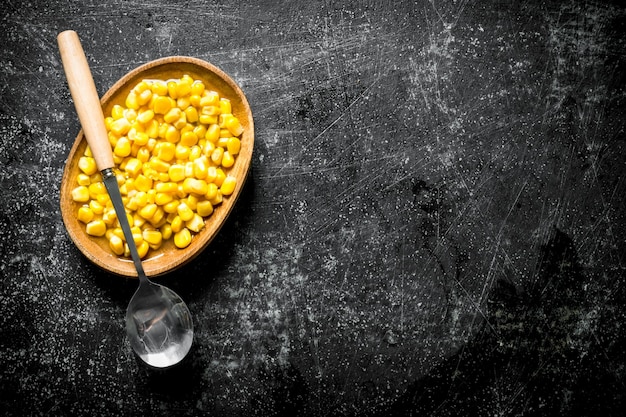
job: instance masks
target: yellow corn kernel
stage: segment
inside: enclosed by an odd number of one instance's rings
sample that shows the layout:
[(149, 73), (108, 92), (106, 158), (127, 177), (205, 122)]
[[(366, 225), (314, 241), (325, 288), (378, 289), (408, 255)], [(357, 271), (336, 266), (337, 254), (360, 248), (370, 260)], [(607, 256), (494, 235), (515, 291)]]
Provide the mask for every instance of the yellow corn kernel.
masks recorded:
[(111, 112), (111, 116), (114, 120), (118, 120), (122, 118), (124, 114), (124, 107), (123, 107), (120, 105), (116, 104), (112, 107)]
[(110, 130), (112, 122), (115, 120), (113, 117), (109, 116), (110, 117), (105, 117), (105, 126), (108, 132), (109, 129)]
[(218, 119), (217, 115), (200, 114), (199, 117), (199, 122), (206, 125), (210, 125), (218, 123)]
[(130, 155), (131, 151), (131, 145), (130, 140), (126, 137), (121, 137), (116, 144), (113, 150), (114, 155), (118, 156), (122, 158)]
[(141, 229), (135, 226), (131, 228), (133, 240), (135, 244), (137, 247), (141, 245), (144, 241)]
[(191, 87), (193, 80), (188, 75), (184, 75), (181, 79), (176, 82), (176, 89), (177, 97), (184, 97), (190, 94), (191, 92)]
[(214, 183), (212, 183), (212, 182), (208, 184), (207, 189), (207, 193), (205, 194), (205, 198), (209, 201), (214, 200), (218, 194), (219, 190), (218, 186)]
[(237, 182), (235, 177), (228, 175), (224, 180), (220, 188), (221, 193), (226, 196), (231, 195), (234, 191)]
[(193, 160), (193, 164), (194, 176), (198, 179), (203, 179), (207, 177), (209, 166), (209, 160), (203, 155)]
[(137, 101), (140, 107), (146, 104), (151, 100), (152, 96), (152, 91), (148, 89), (147, 89), (138, 94), (137, 97)]
[(149, 109), (147, 110), (141, 111), (137, 116), (137, 120), (142, 123), (145, 124), (149, 123), (154, 117), (155, 115), (154, 111)]
[(197, 207), (197, 202), (198, 204), (199, 199), (196, 195), (190, 194), (184, 201), (192, 211), (196, 211)]
[(207, 201), (210, 201), (213, 206), (215, 206), (219, 204), (223, 201), (223, 197), (221, 192), (222, 191), (218, 190), (213, 198), (212, 198)]
[(193, 177), (194, 174), (193, 169), (193, 162), (191, 161), (187, 161), (184, 166), (185, 168), (185, 177)]
[(85, 174), (89, 176), (93, 175), (97, 172), (97, 168), (96, 163), (94, 158), (84, 156), (79, 158), (78, 165), (79, 169)]
[(176, 192), (177, 188), (177, 184), (174, 182), (160, 182), (155, 185), (154, 189), (156, 193), (172, 193)]
[(170, 223), (171, 230), (173, 233), (177, 233), (178, 232), (182, 229), (183, 225), (183, 222), (180, 216), (176, 215)]
[(218, 124), (221, 129), (225, 129), (226, 128), (226, 124), (229, 119), (235, 117), (230, 113), (221, 113), (218, 118)]
[(167, 88), (167, 84), (165, 81), (159, 80), (155, 80), (151, 85), (151, 91), (155, 94), (159, 95), (160, 96), (165, 96), (168, 92)]
[(204, 178), (207, 183), (209, 183), (209, 184), (214, 182), (217, 176), (217, 168), (214, 166), (209, 166), (207, 170), (207, 174), (205, 178)]
[(191, 94), (193, 95), (202, 96), (205, 90), (205, 86), (203, 82), (199, 80), (197, 80), (192, 83), (191, 88)]
[(106, 194), (107, 192), (106, 188), (103, 182), (96, 182), (94, 183), (93, 183), (88, 186), (89, 194), (91, 199), (97, 199), (98, 194)]
[(129, 120), (124, 117), (121, 118), (116, 120), (111, 124), (111, 132), (118, 136), (122, 136), (126, 134), (130, 129), (131, 128), (131, 124)]
[(243, 133), (244, 129), (240, 122), (238, 118), (237, 118), (233, 116), (229, 118), (228, 118), (226, 122), (225, 121), (225, 126), (228, 130), (234, 136), (239, 136)]
[(110, 203), (110, 196), (107, 194), (109, 193), (98, 194), (96, 200), (100, 205), (105, 206)]
[(221, 98), (220, 101), (220, 107), (221, 113), (232, 113), (232, 108), (230, 100), (226, 98)]
[(193, 129), (193, 131), (199, 139), (204, 139), (207, 131), (207, 127), (201, 124), (197, 124)]
[(78, 185), (87, 186), (91, 183), (91, 181), (89, 175), (83, 173), (79, 173), (77, 176), (77, 181)]
[(102, 214), (102, 219), (105, 223), (105, 224), (109, 226), (113, 226), (117, 220), (117, 216), (115, 210), (112, 208), (104, 211), (103, 216)]
[(199, 108), (200, 106), (201, 96), (199, 95), (192, 94), (189, 96), (189, 100), (192, 107)]
[(124, 241), (118, 236), (114, 234), (110, 234), (112, 235), (109, 238), (109, 246), (113, 253), (121, 257), (124, 253)]
[(130, 109), (138, 109), (139, 107), (139, 102), (137, 99), (137, 95), (138, 94), (133, 91), (131, 91), (126, 97), (126, 101), (123, 103)]
[(168, 170), (168, 173), (171, 181), (177, 182), (185, 179), (185, 167), (186, 166), (177, 164), (172, 164)]
[(199, 195), (205, 195), (208, 190), (208, 186), (205, 180), (188, 177), (183, 182), (183, 191), (186, 193), (193, 193)]
[(166, 220), (165, 212), (164, 211), (161, 207), (157, 207), (157, 208), (154, 214), (149, 220), (152, 225), (156, 227), (160, 227)]
[(232, 155), (227, 151), (226, 150), (223, 154), (223, 155), (221, 163), (222, 167), (227, 168), (229, 168), (233, 166), (235, 161)]
[(173, 201), (173, 197), (171, 194), (167, 193), (157, 193), (155, 197), (155, 204), (160, 205), (158, 206), (163, 206)]
[(221, 187), (226, 176), (224, 172), (221, 168), (216, 168), (216, 176), (213, 182), (219, 187)]
[(179, 97), (176, 101), (176, 106), (183, 111), (185, 111), (191, 106), (190, 99), (187, 95), (187, 97)]
[(151, 155), (151, 152), (145, 147), (141, 147), (138, 151), (136, 157), (137, 159), (143, 163), (148, 162), (149, 159)]
[(90, 222), (94, 219), (94, 213), (89, 206), (83, 206), (79, 208), (77, 217), (79, 221), (80, 221), (86, 224)]
[(170, 123), (171, 124), (180, 119), (182, 112), (179, 108), (175, 107), (173, 107), (164, 115), (163, 119), (166, 123)]
[(219, 103), (220, 98), (218, 93), (214, 91), (205, 90), (203, 94), (200, 102), (200, 106), (219, 106), (220, 102)]
[(199, 146), (195, 145), (197, 146), (192, 146), (190, 150), (189, 161), (193, 161), (202, 155), (202, 150)]
[(141, 216), (145, 219), (149, 219), (153, 218), (153, 217), (157, 211), (158, 206), (156, 205), (158, 204), (148, 204), (139, 210), (138, 213)]
[(85, 186), (78, 186), (72, 190), (71, 194), (74, 201), (79, 202), (85, 203), (89, 201), (90, 199), (89, 189)]
[(216, 147), (214, 143), (210, 142), (211, 141), (204, 140), (203, 145), (203, 155), (210, 157), (212, 153)]
[(159, 128), (160, 124), (159, 121), (153, 118), (153, 119), (149, 121), (145, 127), (145, 132), (149, 139), (150, 138), (157, 138), (159, 134)]
[(155, 203), (154, 199), (155, 200), (156, 191), (152, 188), (153, 189), (149, 189), (146, 193), (147, 199), (147, 203), (149, 204), (153, 204)]
[(88, 144), (85, 148), (83, 155), (89, 157), (93, 157), (93, 154), (89, 145)]
[(133, 177), (137, 176), (141, 170), (143, 164), (142, 163), (139, 159), (135, 158), (131, 158), (126, 164), (124, 170)]
[(139, 149), (141, 149), (142, 146), (133, 142), (131, 145), (131, 152), (130, 156), (135, 157), (137, 156)]
[(197, 214), (203, 217), (204, 217), (208, 216), (212, 214), (214, 210), (212, 205), (209, 200), (204, 200), (197, 203), (196, 210)]
[(174, 159), (176, 151), (176, 145), (172, 143), (168, 142), (159, 142), (155, 147), (156, 157), (163, 161), (168, 162)]
[(155, 114), (159, 114), (164, 115), (168, 113), (172, 108), (172, 103), (168, 97), (164, 96), (160, 96), (155, 98), (153, 105), (153, 110)]
[[(148, 192), (151, 188), (152, 190), (153, 181), (152, 179), (142, 174), (139, 174), (135, 180), (131, 183), (133, 188), (139, 191)], [(126, 183), (128, 187), (128, 185), (129, 179)]]
[(192, 219), (186, 222), (185, 223), (186, 229), (188, 229), (193, 232), (197, 233), (204, 228), (205, 224), (205, 223), (202, 217), (196, 213), (192, 218)]
[(213, 116), (217, 119), (220, 114), (220, 109), (219, 105), (205, 105), (201, 107), (201, 113), (199, 113), (203, 116)]
[(103, 220), (94, 220), (86, 224), (86, 233), (92, 236), (101, 237), (99, 236), (104, 236), (106, 232), (106, 225)]
[(137, 202), (134, 198), (130, 198), (125, 202), (125, 206), (127, 210), (133, 211), (137, 210), (139, 208)]
[(241, 144), (240, 140), (236, 137), (229, 137), (227, 141), (226, 147), (228, 151), (231, 155), (236, 155), (240, 152)]
[(194, 132), (192, 131), (189, 131), (185, 132), (181, 135), (180, 144), (185, 145), (183, 146), (191, 147), (197, 144), (198, 140), (198, 138)]
[[(138, 109), (129, 108), (124, 110), (124, 118), (125, 118), (130, 122), (135, 122), (136, 118), (138, 113), (137, 112)], [(132, 127), (132, 123), (131, 124)]]
[(142, 228), (146, 223), (146, 220), (141, 217), (142, 216), (136, 215), (134, 216), (133, 217), (133, 224), (130, 226)]
[(168, 172), (169, 169), (171, 165), (168, 163), (160, 159), (159, 157), (153, 156), (150, 160), (150, 167), (158, 172)]
[(227, 144), (230, 137), (220, 137), (217, 142), (216, 145), (218, 147), (225, 149), (227, 148)]
[(190, 148), (179, 143), (176, 147), (175, 156), (177, 160), (185, 160), (189, 158), (190, 152)]
[(189, 220), (193, 217), (194, 213), (185, 202), (182, 202), (178, 205), (177, 210), (178, 216), (181, 220), (185, 222)]
[(172, 235), (172, 228), (170, 224), (168, 223), (166, 223), (159, 229), (162, 235), (162, 240), (169, 240)]
[(176, 81), (172, 80), (171, 80), (167, 82), (167, 87), (169, 96), (174, 99), (178, 98), (177, 89), (177, 85)]
[(137, 251), (140, 258), (144, 258), (147, 254), (150, 248), (147, 242), (144, 241), (143, 240), (141, 244), (137, 246)]
[(162, 240), (162, 234), (159, 230), (151, 229), (145, 229), (142, 233), (143, 238), (148, 244), (153, 245), (157, 245), (161, 244)]
[(167, 214), (166, 219), (167, 223), (171, 224), (175, 219), (178, 215), (177, 212), (173, 212), (175, 213), (168, 213), (168, 216)]
[(177, 209), (179, 204), (179, 200), (171, 199), (173, 200), (163, 206), (163, 210), (168, 214), (177, 213)]
[(180, 132), (175, 126), (171, 125), (169, 125), (166, 130), (164, 138), (169, 142), (173, 143), (177, 143), (180, 139)]
[(183, 133), (186, 126), (190, 125), (190, 130), (192, 129), (191, 125), (188, 124), (186, 118), (186, 114), (183, 112), (178, 120), (173, 122), (172, 124), (175, 128), (179, 130), (179, 133)]
[(177, 247), (181, 249), (186, 248), (190, 244), (192, 239), (190, 231), (186, 228), (182, 228), (180, 231), (175, 233), (174, 238), (174, 242)]
[(89, 207), (94, 214), (101, 215), (104, 211), (104, 206), (101, 204), (96, 200), (91, 200), (89, 203)]
[(139, 208), (144, 207), (148, 204), (148, 195), (146, 192), (140, 191), (138, 192), (137, 192), (133, 198), (136, 202), (136, 203)]
[(107, 137), (108, 135), (109, 142), (111, 146), (115, 146), (116, 145), (118, 140), (119, 140), (119, 136), (114, 134), (113, 132), (109, 131)]
[(137, 93), (141, 93), (148, 90), (148, 91), (152, 91), (151, 88), (152, 80), (142, 80), (131, 90)]
[(191, 105), (186, 108), (185, 108), (184, 112), (186, 117), (187, 122), (192, 123), (196, 123), (199, 119), (199, 115), (197, 109), (193, 106)]
[(224, 152), (224, 148), (218, 147), (214, 149), (214, 150), (211, 154), (211, 161), (216, 165), (220, 165), (223, 157)]

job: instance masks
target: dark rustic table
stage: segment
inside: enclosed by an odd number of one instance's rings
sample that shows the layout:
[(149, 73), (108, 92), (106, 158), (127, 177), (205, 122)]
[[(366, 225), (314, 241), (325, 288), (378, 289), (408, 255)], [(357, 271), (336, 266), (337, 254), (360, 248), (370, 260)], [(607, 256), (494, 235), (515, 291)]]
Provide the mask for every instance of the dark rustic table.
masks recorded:
[[(30, 1), (4, 1), (0, 21), (0, 253), (0, 414), (5, 415), (223, 415), (350, 415), (623, 415), (625, 409), (626, 339), (625, 214), (626, 8), (603, 1), (290, 1)], [(56, 35), (67, 28), (79, 32), (101, 95), (126, 72), (147, 61), (170, 55), (189, 55), (209, 61), (230, 74), (247, 94), (254, 115), (256, 139), (251, 175), (234, 212), (214, 242), (191, 264), (158, 280), (174, 289), (186, 300), (194, 316), (195, 342), (188, 358), (168, 371), (147, 369), (132, 353), (123, 326), (124, 311), (137, 283), (105, 273), (82, 256), (67, 235), (60, 217), (58, 192), (65, 160), (79, 127), (58, 54)]]

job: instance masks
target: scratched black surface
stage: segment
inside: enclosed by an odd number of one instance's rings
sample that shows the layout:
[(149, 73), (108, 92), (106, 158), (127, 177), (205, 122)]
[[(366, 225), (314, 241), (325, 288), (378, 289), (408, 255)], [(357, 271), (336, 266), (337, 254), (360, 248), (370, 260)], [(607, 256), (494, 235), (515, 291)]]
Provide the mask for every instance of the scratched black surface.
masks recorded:
[[(35, 1), (4, 1), (0, 23), (0, 184), (3, 196), (0, 205), (0, 410), (3, 415), (290, 415), (625, 415), (625, 202), (626, 10), (617, 3), (594, 1), (255, 1)], [(170, 55), (190, 55), (210, 61), (230, 74), (247, 94), (255, 118), (256, 140), (251, 177), (234, 213), (214, 243), (195, 262), (160, 280), (182, 295), (192, 309), (197, 332), (192, 352), (179, 367), (165, 371), (148, 370), (133, 356), (123, 330), (123, 313), (136, 283), (108, 275), (84, 259), (64, 232), (59, 211), (58, 191), (65, 158), (79, 127), (57, 53), (56, 34), (64, 29), (75, 29), (83, 41), (100, 94), (129, 70), (149, 60)]]

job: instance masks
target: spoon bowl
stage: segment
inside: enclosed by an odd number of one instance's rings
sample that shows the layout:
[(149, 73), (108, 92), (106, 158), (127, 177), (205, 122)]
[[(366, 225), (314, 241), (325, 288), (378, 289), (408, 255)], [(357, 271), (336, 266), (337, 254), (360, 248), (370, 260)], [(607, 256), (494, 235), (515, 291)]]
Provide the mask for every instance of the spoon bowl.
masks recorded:
[(183, 301), (175, 292), (168, 288), (152, 282), (142, 280), (138, 288), (130, 301), (125, 318), (126, 324), (126, 329), (132, 348), (142, 360), (152, 367), (161, 368), (169, 366), (182, 360), (189, 351), (193, 340), (193, 323), (189, 309)]
[[(237, 179), (237, 184), (233, 193), (224, 200), (206, 220), (206, 227), (195, 235), (190, 245), (184, 249), (177, 248), (171, 240), (166, 242), (157, 250), (151, 250), (143, 262), (146, 275), (152, 277), (163, 275), (176, 269), (192, 260), (210, 244), (231, 212), (242, 190), (249, 172), (254, 144), (254, 126), (250, 107), (244, 94), (238, 85), (223, 71), (211, 64), (197, 58), (182, 56), (173, 56), (155, 60), (140, 66), (126, 74), (109, 89), (100, 100), (104, 115), (110, 114), (114, 104), (124, 105), (125, 99), (132, 88), (143, 79), (156, 79), (165, 80), (181, 77), (185, 74), (202, 81), (210, 88), (231, 100), (233, 114), (239, 119), (244, 129), (241, 139), (241, 149), (229, 174)], [(138, 277), (131, 260), (113, 255), (105, 237), (95, 238), (85, 233), (84, 224), (77, 219), (76, 213), (81, 204), (73, 201), (70, 193), (76, 185), (76, 178), (79, 172), (78, 161), (88, 145), (82, 129), (76, 137), (69, 154), (63, 175), (60, 192), (60, 205), (62, 217), (68, 234), (82, 253), (91, 261), (103, 269), (120, 276), (129, 277)]]

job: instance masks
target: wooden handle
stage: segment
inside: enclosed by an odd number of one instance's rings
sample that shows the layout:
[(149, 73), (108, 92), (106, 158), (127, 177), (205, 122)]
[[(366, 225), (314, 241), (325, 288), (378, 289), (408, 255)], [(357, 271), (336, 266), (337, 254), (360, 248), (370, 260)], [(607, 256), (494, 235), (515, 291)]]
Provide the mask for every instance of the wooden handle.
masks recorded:
[(91, 72), (77, 33), (71, 30), (60, 33), (57, 38), (62, 61), (72, 98), (87, 141), (92, 151), (99, 171), (114, 167), (113, 155), (109, 141), (101, 105)]

